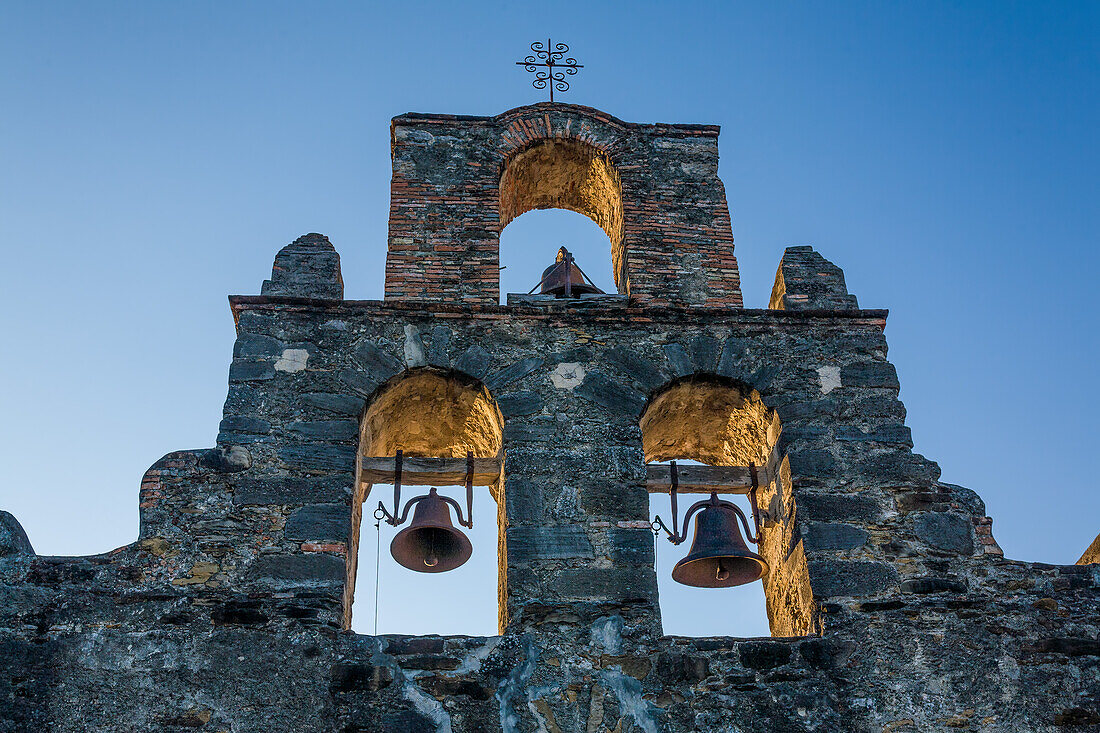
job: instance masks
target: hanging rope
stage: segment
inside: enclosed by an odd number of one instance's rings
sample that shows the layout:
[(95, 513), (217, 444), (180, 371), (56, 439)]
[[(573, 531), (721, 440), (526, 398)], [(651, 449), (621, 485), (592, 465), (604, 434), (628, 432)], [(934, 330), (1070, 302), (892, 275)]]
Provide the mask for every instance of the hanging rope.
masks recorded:
[(381, 518), (379, 515), (379, 510), (375, 510), (374, 514), (376, 521), (375, 525), (376, 531), (376, 557), (375, 580), (374, 609), (374, 636), (378, 636), (379, 598), (379, 579), (380, 557), (380, 528)]

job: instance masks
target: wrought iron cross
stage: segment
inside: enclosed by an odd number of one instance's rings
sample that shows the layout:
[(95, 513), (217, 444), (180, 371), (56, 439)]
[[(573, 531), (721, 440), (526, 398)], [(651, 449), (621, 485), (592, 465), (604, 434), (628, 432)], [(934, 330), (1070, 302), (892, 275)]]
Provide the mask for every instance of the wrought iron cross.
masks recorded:
[[(555, 88), (561, 92), (567, 91), (570, 87), (565, 75), (575, 75), (579, 69), (584, 67), (577, 63), (575, 58), (565, 56), (569, 51), (568, 45), (562, 43), (552, 44), (549, 37), (545, 46), (539, 41), (532, 43), (530, 47), (534, 53), (525, 57), (523, 61), (515, 63), (525, 67), (526, 71), (536, 73), (532, 85), (535, 89), (544, 89), (549, 87), (550, 102), (554, 102), (554, 94)], [(545, 67), (546, 71), (541, 71), (536, 67)], [(565, 71), (554, 71), (561, 68)]]

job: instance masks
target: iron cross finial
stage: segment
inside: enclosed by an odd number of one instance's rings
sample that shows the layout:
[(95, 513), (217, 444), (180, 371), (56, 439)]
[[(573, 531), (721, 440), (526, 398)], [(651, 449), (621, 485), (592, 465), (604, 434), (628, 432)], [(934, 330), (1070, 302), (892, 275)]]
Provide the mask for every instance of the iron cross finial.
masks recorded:
[[(532, 86), (537, 89), (544, 89), (549, 87), (550, 97), (550, 103), (554, 101), (555, 86), (558, 91), (563, 92), (568, 90), (570, 86), (566, 79), (566, 75), (575, 75), (583, 65), (577, 64), (576, 59), (571, 57), (564, 58), (569, 51), (568, 45), (562, 43), (552, 44), (549, 37), (545, 46), (539, 41), (532, 43), (530, 47), (534, 53), (525, 57), (523, 61), (515, 63), (525, 67), (526, 71), (536, 73)], [(545, 67), (546, 71), (540, 71), (536, 67)], [(561, 68), (565, 71), (554, 71)]]

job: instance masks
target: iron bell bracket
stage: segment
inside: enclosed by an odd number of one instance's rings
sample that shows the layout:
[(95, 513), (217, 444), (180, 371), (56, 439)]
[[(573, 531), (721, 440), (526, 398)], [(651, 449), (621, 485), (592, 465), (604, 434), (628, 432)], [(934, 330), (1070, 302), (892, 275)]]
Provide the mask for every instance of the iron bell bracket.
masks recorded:
[(472, 529), (473, 525), (472, 513), (474, 461), (473, 452), (467, 451), (465, 484), (466, 492), (466, 511), (464, 517), (461, 505), (450, 497), (439, 495), (434, 486), (428, 494), (411, 497), (401, 510), (401, 489), (403, 450), (397, 449), (395, 456), (394, 485), (394, 498), (393, 509), (391, 513), (380, 500), (374, 513), (375, 519), (384, 520), (392, 526), (399, 526), (407, 520), (410, 512), (416, 504), (434, 494), (441, 500), (454, 508), (458, 524), (468, 529)]
[(689, 507), (684, 516), (682, 533), (679, 526), (677, 500), (678, 470), (676, 461), (670, 461), (670, 497), (673, 528), (670, 531), (658, 514), (653, 521), (654, 532), (664, 531), (672, 544), (679, 545), (686, 541), (692, 515), (705, 508), (722, 506), (729, 508), (736, 514), (744, 528), (747, 538), (756, 545), (760, 544), (760, 526), (759, 511), (756, 500), (756, 494), (758, 486), (758, 476), (755, 464), (750, 464), (752, 486), (748, 494), (753, 515), (754, 533), (744, 512), (736, 505), (731, 502), (718, 498), (717, 493), (713, 491), (708, 499), (699, 501)]

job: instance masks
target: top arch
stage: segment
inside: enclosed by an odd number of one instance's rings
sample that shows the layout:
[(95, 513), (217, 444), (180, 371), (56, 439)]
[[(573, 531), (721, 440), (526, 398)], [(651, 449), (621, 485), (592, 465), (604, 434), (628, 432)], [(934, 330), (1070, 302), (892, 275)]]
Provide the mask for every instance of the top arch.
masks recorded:
[[(408, 114), (394, 118), (390, 127), (393, 169), (385, 291), (387, 299), (486, 304), (499, 303), (499, 233), (522, 208), (577, 208), (574, 197), (560, 188), (574, 179), (601, 182), (606, 200), (584, 212), (609, 232), (617, 286), (635, 305), (741, 307), (742, 299), (728, 208), (718, 171), (717, 125), (629, 124), (595, 109), (575, 105), (543, 103), (512, 109), (494, 117)], [(578, 160), (595, 168), (591, 177), (578, 176)]]

